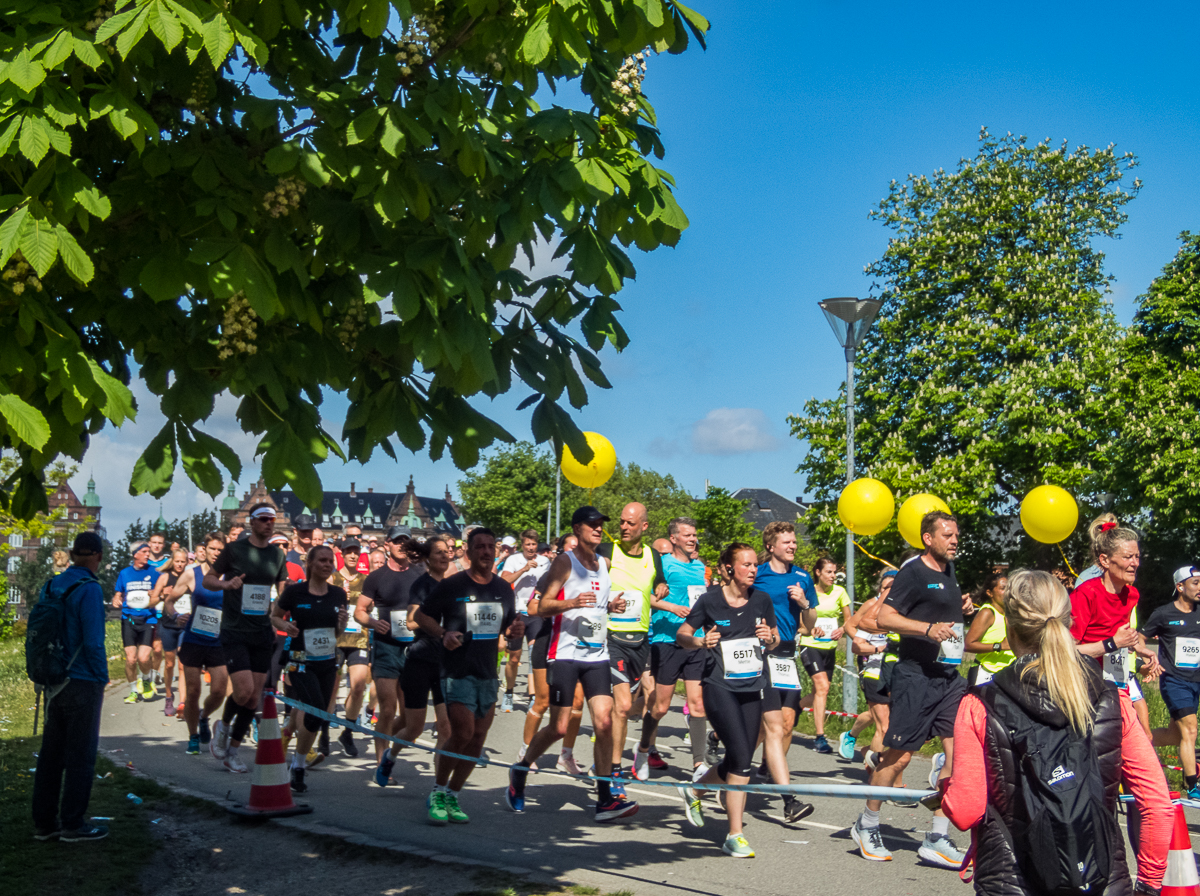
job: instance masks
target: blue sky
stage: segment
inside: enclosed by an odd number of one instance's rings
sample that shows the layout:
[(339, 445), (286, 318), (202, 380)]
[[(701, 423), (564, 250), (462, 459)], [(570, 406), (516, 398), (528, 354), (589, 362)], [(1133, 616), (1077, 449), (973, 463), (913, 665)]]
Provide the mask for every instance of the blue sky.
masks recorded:
[[(862, 268), (883, 253), (889, 232), (866, 218), (894, 178), (946, 168), (975, 153), (980, 127), (1096, 147), (1112, 144), (1138, 154), (1144, 189), (1130, 205), (1122, 238), (1100, 246), (1116, 279), (1112, 298), (1119, 321), (1129, 323), (1138, 296), (1175, 252), (1179, 231), (1200, 228), (1200, 119), (1195, 98), (1194, 41), (1200, 21), (1197, 4), (1088, 5), (1016, 3), (968, 9), (960, 4), (690, 2), (713, 21), (708, 51), (650, 58), (644, 89), (655, 106), (668, 154), (661, 165), (678, 179), (677, 195), (692, 224), (677, 248), (634, 257), (639, 277), (618, 296), (632, 343), (621, 355), (607, 348), (601, 355), (614, 389), (596, 391), (576, 422), (611, 438), (619, 458), (670, 474), (696, 495), (708, 480), (725, 488), (767, 487), (793, 498), (805, 492), (797, 469), (804, 447), (788, 435), (785, 419), (811, 397), (832, 397), (845, 377), (842, 353), (815, 303), (828, 295), (865, 295), (870, 287)], [(73, 484), (81, 494), (93, 469), (111, 537), (137, 517), (157, 517), (158, 502), (126, 495), (132, 463), (162, 423), (145, 390), (137, 387), (142, 409), (137, 424), (99, 435)], [(438, 495), (462, 476), (451, 462), (401, 454), (399, 464), (381, 455), (366, 466), (327, 463), (320, 469), (326, 488), (402, 489), (412, 473), (419, 494)], [(528, 413), (514, 408), (529, 392), (521, 390), (480, 405), (519, 438), (529, 438)], [(234, 444), (251, 470), (254, 442), (239, 433), (229, 398), (220, 402), (208, 429)], [(212, 506), (178, 471), (178, 484), (161, 504), (169, 519)], [(334, 396), (323, 410), (333, 427), (344, 404)], [(238, 494), (255, 474), (245, 473)]]

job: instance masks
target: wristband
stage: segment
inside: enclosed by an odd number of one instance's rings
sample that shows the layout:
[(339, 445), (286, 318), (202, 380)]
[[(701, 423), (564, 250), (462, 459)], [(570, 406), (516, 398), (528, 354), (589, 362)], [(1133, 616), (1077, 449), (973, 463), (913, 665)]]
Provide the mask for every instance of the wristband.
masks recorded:
[(1104, 640), (1102, 645), (1105, 652), (1110, 653), (1115, 651), (1118, 649), (1114, 638), (1111, 637)]
[(932, 626), (934, 623), (932, 622), (927, 626), (926, 637), (929, 637)]

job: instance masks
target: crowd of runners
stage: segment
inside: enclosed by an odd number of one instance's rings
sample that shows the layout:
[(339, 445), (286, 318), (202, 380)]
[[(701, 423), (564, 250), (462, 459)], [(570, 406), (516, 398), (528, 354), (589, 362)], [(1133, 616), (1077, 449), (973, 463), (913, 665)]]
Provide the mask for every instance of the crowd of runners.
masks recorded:
[[(1200, 799), (1195, 752), (1200, 681), (1200, 568), (1183, 567), (1174, 574), (1174, 597), (1138, 624), (1138, 535), (1107, 514), (1089, 527), (1094, 564), (1076, 578), (1030, 571), (996, 572), (965, 594), (954, 575), (959, 531), (954, 516), (934, 511), (921, 521), (923, 551), (910, 551), (883, 570), (870, 597), (853, 607), (830, 559), (799, 568), (795, 527), (776, 521), (765, 526), (759, 544), (725, 544), (714, 568), (699, 560), (696, 522), (679, 517), (652, 543), (645, 506), (631, 502), (614, 522), (591, 505), (574, 511), (570, 533), (547, 545), (533, 529), (504, 537), (477, 525), (456, 540), (440, 535), (417, 540), (397, 526), (373, 544), (353, 525), (329, 539), (307, 518), (297, 518), (292, 538), (275, 533), (276, 511), (269, 503), (251, 507), (247, 530), (209, 533), (190, 553), (154, 535), (133, 549), (129, 566), (118, 577), (112, 603), (120, 610), (130, 704), (165, 693), (164, 712), (187, 722), (187, 754), (207, 752), (233, 774), (248, 771), (241, 745), (254, 736), (263, 691), (271, 688), (336, 720), (290, 708), (283, 731), (294, 792), (307, 792), (306, 771), (331, 756), (331, 726), (345, 756), (373, 748), (373, 784), (391, 787), (395, 763), (426, 756), (393, 740), (414, 741), (428, 729), (430, 704), (438, 749), (426, 812), (432, 825), (469, 823), (461, 792), (482, 753), (496, 714), (526, 708), (522, 742), (501, 748), (510, 773), (504, 801), (513, 813), (525, 813), (527, 776), (540, 766), (595, 780), (595, 821), (615, 823), (638, 813), (624, 786), (668, 771), (655, 739), (681, 684), (691, 762), (678, 789), (688, 824), (704, 825), (706, 793), (715, 794), (729, 828), (722, 850), (734, 858), (755, 856), (742, 828), (746, 793), (719, 785), (791, 784), (788, 756), (800, 712), (813, 711), (814, 751), (864, 761), (873, 787), (904, 787), (912, 757), (935, 737), (942, 743), (927, 779), (907, 785), (942, 795), (917, 855), (928, 863), (958, 870), (967, 856), (949, 831), (978, 825), (982, 785), (1003, 786), (1003, 769), (989, 767), (995, 744), (983, 712), (1009, 693), (1009, 668), (1036, 667), (1052, 703), (1071, 718), (1081, 699), (1100, 706), (1109, 685), (1120, 777), (1142, 820), (1137, 866), (1141, 893), (1161, 885), (1170, 822), (1165, 779), (1152, 745), (1178, 746), (1188, 798)], [(844, 638), (868, 707), (832, 745), (825, 735), (828, 696)], [(864, 859), (892, 860), (879, 830), (881, 800), (870, 799), (847, 824)], [(1172, 724), (1151, 730), (1138, 677), (1157, 681)], [(787, 793), (781, 811), (789, 823), (813, 814), (814, 805)], [(574, 753), (585, 709), (595, 744), (588, 759)], [(355, 726), (373, 730), (373, 745), (356, 736)], [(525, 693), (516, 694), (526, 658)]]

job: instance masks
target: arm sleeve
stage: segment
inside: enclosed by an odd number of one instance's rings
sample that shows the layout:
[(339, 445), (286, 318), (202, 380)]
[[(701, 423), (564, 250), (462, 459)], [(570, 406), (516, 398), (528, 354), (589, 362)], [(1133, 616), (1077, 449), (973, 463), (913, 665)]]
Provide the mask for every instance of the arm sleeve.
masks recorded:
[(983, 818), (987, 807), (987, 792), (983, 742), (986, 728), (986, 709), (975, 695), (967, 694), (960, 703), (954, 730), (954, 753), (952, 773), (945, 790), (942, 807), (950, 821), (960, 830), (967, 831), (977, 826)]
[(1086, 589), (1081, 586), (1074, 591), (1070, 596), (1072, 615), (1072, 624), (1070, 630), (1071, 635), (1076, 641), (1080, 641), (1091, 620), (1091, 605)]
[(1174, 810), (1168, 792), (1164, 774), (1157, 756), (1138, 719), (1126, 692), (1121, 692), (1120, 699), (1122, 722), (1122, 779), (1126, 788), (1134, 797), (1134, 804), (1142, 822), (1137, 862), (1137, 878), (1156, 888), (1160, 887), (1166, 868), (1168, 847), (1173, 826)]

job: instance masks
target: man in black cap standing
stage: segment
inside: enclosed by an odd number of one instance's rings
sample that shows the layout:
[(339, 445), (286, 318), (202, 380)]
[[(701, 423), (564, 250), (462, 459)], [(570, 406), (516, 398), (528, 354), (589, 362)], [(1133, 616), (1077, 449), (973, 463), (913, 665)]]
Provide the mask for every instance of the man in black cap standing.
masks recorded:
[[(530, 765), (567, 733), (577, 684), (582, 686), (591, 716), (595, 738), (593, 761), (597, 778), (610, 778), (613, 757), (612, 732), (613, 697), (607, 633), (609, 613), (626, 611), (626, 601), (619, 593), (610, 600), (611, 586), (607, 561), (595, 553), (603, 538), (603, 523), (610, 519), (593, 506), (577, 508), (571, 520), (578, 545), (555, 559), (540, 584), (529, 610), (551, 619), (547, 680), (549, 686), (550, 724), (533, 736), (522, 758), (510, 769), (510, 785), (506, 793), (507, 804), (515, 812), (524, 812), (524, 788)], [(612, 791), (609, 781), (599, 780), (595, 820), (605, 822), (634, 815), (639, 805)]]
[[(423, 574), (411, 567), (407, 550), (409, 546), (408, 529), (393, 525), (386, 534), (385, 547), (388, 556), (384, 565), (367, 576), (354, 611), (355, 620), (371, 632), (371, 668), (377, 699), (378, 722), (375, 729), (379, 734), (391, 736), (403, 726), (403, 708), (400, 704), (398, 716), (398, 680), (404, 668), (405, 652), (415, 637), (407, 622), (411, 586)], [(374, 780), (379, 787), (388, 787), (394, 763), (388, 741), (378, 737), (375, 742), (377, 763)]]
[(105, 604), (97, 573), (102, 558), (103, 542), (95, 532), (82, 532), (76, 538), (70, 553), (73, 565), (47, 583), (46, 600), (63, 600), (62, 637), (66, 655), (71, 656), (66, 685), (47, 702), (45, 727), (34, 780), (32, 808), (36, 839), (81, 842), (105, 838), (109, 829), (91, 824), (86, 815), (94, 778), (104, 690), (109, 679), (105, 647)]

